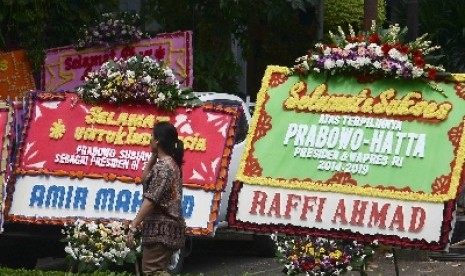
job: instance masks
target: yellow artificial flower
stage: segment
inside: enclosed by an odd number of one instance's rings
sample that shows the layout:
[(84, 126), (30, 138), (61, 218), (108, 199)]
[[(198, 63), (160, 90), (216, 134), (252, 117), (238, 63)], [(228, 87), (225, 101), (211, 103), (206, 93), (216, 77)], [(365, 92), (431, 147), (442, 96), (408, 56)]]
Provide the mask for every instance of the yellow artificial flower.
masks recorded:
[(121, 85), (122, 81), (122, 79), (121, 75), (117, 76), (115, 79), (116, 85)]
[(49, 137), (56, 140), (62, 138), (66, 131), (66, 128), (64, 124), (63, 123), (62, 119), (58, 119), (58, 121), (53, 123), (51, 129), (50, 127), (50, 132)]

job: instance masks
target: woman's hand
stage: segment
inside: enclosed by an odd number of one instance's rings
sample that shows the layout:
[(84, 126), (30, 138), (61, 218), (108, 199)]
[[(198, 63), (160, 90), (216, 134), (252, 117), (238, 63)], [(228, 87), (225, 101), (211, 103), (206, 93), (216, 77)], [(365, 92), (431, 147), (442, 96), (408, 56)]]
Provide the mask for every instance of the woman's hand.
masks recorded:
[(126, 244), (130, 249), (134, 248), (136, 244), (134, 236), (134, 232), (130, 230), (128, 233), (127, 238)]

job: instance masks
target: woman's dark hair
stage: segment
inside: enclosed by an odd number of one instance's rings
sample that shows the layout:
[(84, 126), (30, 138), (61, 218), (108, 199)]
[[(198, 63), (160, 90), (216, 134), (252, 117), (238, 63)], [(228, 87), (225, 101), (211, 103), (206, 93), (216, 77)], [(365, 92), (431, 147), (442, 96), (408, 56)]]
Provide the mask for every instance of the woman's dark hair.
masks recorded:
[(156, 123), (153, 129), (153, 134), (154, 138), (158, 141), (158, 145), (164, 152), (172, 157), (173, 157), (180, 169), (183, 163), (184, 149), (182, 141), (178, 139), (178, 133), (176, 128), (169, 122), (163, 121), (165, 122), (160, 122)]

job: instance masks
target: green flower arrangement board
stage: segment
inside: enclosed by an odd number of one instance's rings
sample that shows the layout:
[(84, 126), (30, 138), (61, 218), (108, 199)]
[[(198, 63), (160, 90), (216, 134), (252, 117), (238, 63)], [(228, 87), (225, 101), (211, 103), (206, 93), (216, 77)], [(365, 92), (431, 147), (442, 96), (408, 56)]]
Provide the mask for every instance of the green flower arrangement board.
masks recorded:
[[(259, 95), (253, 125), (249, 133), (248, 150), (243, 157), (238, 179), (247, 183), (311, 190), (328, 191), (411, 200), (438, 202), (456, 199), (464, 161), (463, 126), (465, 102), (457, 83), (440, 83), (447, 98), (422, 81), (391, 79), (384, 79), (368, 83), (359, 83), (356, 78), (345, 76), (309, 76), (305, 77), (280, 75), (282, 83), (274, 86), (265, 81)], [(306, 86), (296, 94), (301, 101), (286, 109), (286, 104), (292, 105), (295, 98), (291, 94), (299, 83)], [(279, 79), (279, 73), (273, 72), (275, 67), (269, 67), (265, 75)], [(251, 162), (254, 158), (258, 161), (259, 173), (251, 169)], [(408, 97), (410, 102), (405, 110), (396, 106), (402, 101), (406, 102)], [(351, 106), (354, 97), (359, 97), (360, 107)], [(269, 128), (264, 127), (262, 123), (264, 117), (268, 118)], [(431, 110), (432, 117), (425, 119), (427, 108)], [(380, 110), (377, 115), (373, 110), (364, 112), (363, 108)], [(333, 105), (323, 100), (331, 96)], [(316, 95), (318, 89), (324, 89), (320, 96)], [(305, 94), (310, 104), (305, 105)], [(308, 106), (313, 106), (315, 110), (308, 111)], [(381, 112), (390, 104), (388, 111)], [(424, 113), (415, 111), (423, 108)]]
[(232, 228), (266, 233), (275, 232), (288, 235), (307, 235), (334, 239), (373, 242), (402, 247), (442, 251), (449, 243), (458, 192), (462, 189), (465, 146), (463, 139), (465, 85), (452, 81), (436, 83), (443, 92), (436, 91), (429, 83), (419, 79), (405, 79), (383, 78), (375, 80), (360, 79), (352, 75), (296, 75), (287, 67), (269, 66), (263, 78), (250, 128), (246, 140), (246, 149), (243, 153), (230, 201), (229, 224)]

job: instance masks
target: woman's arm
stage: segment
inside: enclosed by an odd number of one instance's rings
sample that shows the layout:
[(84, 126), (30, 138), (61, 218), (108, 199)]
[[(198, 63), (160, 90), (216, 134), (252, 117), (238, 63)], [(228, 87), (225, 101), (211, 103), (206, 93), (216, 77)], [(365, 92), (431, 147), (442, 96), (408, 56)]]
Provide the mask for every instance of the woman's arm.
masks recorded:
[(155, 205), (152, 200), (150, 200), (146, 198), (145, 197), (138, 212), (136, 216), (130, 225), (130, 229), (135, 228), (137, 228), (147, 215), (151, 213), (154, 209)]
[(127, 244), (129, 248), (133, 248), (134, 247), (136, 243), (135, 242), (134, 234), (137, 230), (138, 227), (143, 220), (154, 208), (154, 203), (150, 200), (146, 198), (145, 197), (138, 212), (135, 218), (131, 223), (129, 227), (129, 230), (127, 238)]

